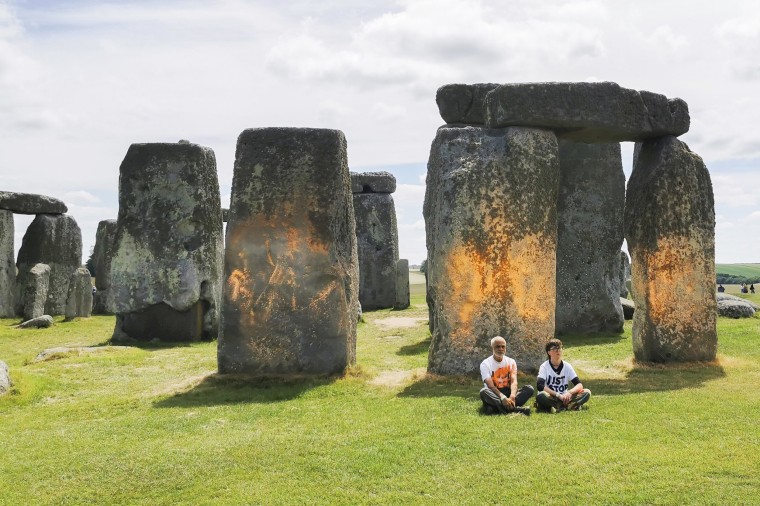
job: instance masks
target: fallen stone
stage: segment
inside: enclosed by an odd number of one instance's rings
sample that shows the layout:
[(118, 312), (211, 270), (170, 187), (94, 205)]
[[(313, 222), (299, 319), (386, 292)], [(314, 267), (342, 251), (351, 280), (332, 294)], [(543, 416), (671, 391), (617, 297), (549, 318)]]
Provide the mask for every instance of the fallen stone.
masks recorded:
[(716, 292), (716, 301), (726, 300), (735, 301), (740, 301), (745, 302), (751, 306), (756, 310), (754, 311), (760, 311), (760, 305), (757, 304), (751, 301), (735, 295), (730, 294), (723, 292), (725, 293)]
[(0, 210), (0, 318), (11, 318), (16, 316), (15, 300), (16, 296), (16, 288), (15, 284), (16, 274), (14, 243), (14, 232), (15, 234), (13, 212), (5, 210)]
[(624, 318), (626, 320), (632, 320), (635, 310), (635, 305), (633, 301), (623, 297), (620, 297), (620, 301), (623, 312)]
[(490, 339), (497, 334), (505, 337), (509, 354), (522, 370), (536, 369), (545, 359), (544, 344), (548, 336), (554, 336), (556, 276), (557, 219), (556, 206), (559, 182), (559, 156), (556, 136), (551, 131), (531, 128), (510, 128), (494, 130), (472, 127), (444, 127), (439, 128), (430, 153), (424, 206), (428, 251), (426, 268), (432, 333), (428, 370), (436, 374), (455, 375), (476, 373), (482, 360), (491, 353)]
[(395, 278), (395, 302), (393, 308), (397, 310), (407, 309), (410, 305), (409, 267), (408, 259), (399, 259), (396, 265)]
[(47, 328), (53, 326), (53, 318), (49, 315), (44, 315), (28, 320), (16, 326), (16, 328)]
[(25, 280), (30, 268), (39, 263), (47, 264), (50, 268), (49, 285), (45, 307), (45, 314), (60, 315), (64, 314), (68, 292), (70, 276), (82, 264), (82, 240), (81, 231), (74, 218), (68, 215), (38, 214), (28, 228), (23, 238), (21, 247), (18, 254), (18, 264), (17, 286), (21, 287), (26, 285)]
[(27, 214), (31, 215), (42, 214), (63, 214), (67, 212), (67, 206), (61, 201), (55, 198), (43, 195), (0, 191), (0, 209), (5, 209), (17, 214)]
[(723, 299), (717, 301), (717, 311), (719, 316), (734, 318), (744, 318), (751, 317), (755, 314), (756, 310), (748, 301), (742, 300)]
[(261, 128), (245, 130), (238, 138), (226, 238), (222, 327), (218, 343), (218, 364), (220, 373), (283, 374), (328, 374), (340, 372), (355, 361), (358, 306), (358, 267), (354, 215), (345, 136), (338, 130), (299, 128)]
[(635, 148), (633, 168), (627, 187), (625, 217), (626, 239), (634, 268), (632, 274), (633, 295), (636, 306), (632, 330), (633, 350), (636, 360), (658, 362), (713, 361), (717, 354), (715, 266), (715, 218), (713, 192), (709, 174), (701, 158), (689, 150), (688, 146), (671, 135), (639, 144)]
[(351, 172), (352, 193), (356, 194), (377, 193), (394, 193), (396, 189), (396, 180), (392, 173), (381, 171), (379, 172)]
[(10, 377), (9, 369), (6, 363), (0, 360), (0, 396), (10, 391), (12, 384)]
[(620, 304), (620, 250), (623, 240), (623, 220), (625, 200), (625, 178), (622, 165), (620, 145), (616, 143), (594, 144), (577, 143), (563, 140), (559, 142), (560, 182), (557, 204), (556, 301), (555, 334), (622, 332), (624, 320), (623, 310)]
[(191, 341), (214, 338), (218, 332), (218, 310), (220, 301), (223, 248), (221, 204), (215, 156), (211, 149), (187, 142), (136, 144), (131, 145), (120, 167), (119, 194), (119, 210), (110, 268), (110, 288), (112, 295), (106, 300), (107, 310), (117, 315), (115, 334), (122, 332), (138, 340)]
[(80, 267), (71, 274), (65, 312), (65, 319), (70, 320), (80, 317), (84, 317), (88, 318), (91, 316), (93, 304), (93, 290), (92, 279), (89, 270), (85, 267)]
[(441, 116), (447, 124), (460, 124), (483, 125), (485, 121), (483, 105), (486, 94), (499, 86), (499, 84), (489, 83), (480, 83), (478, 84), (448, 84), (441, 87), (437, 90), (436, 101)]
[(595, 143), (601, 142), (639, 141), (670, 135), (677, 136), (689, 131), (690, 120), (687, 103), (680, 99), (669, 99), (660, 94), (623, 88), (612, 82), (548, 82), (544, 83), (505, 84), (489, 92), (484, 99), (485, 127), (528, 126), (553, 129), (559, 138), (579, 142)]
[(387, 193), (353, 193), (353, 201), (359, 270), (359, 301), (364, 311), (393, 307), (396, 300), (396, 266), (398, 259), (398, 238), (396, 212), (392, 195)]
[(109, 351), (120, 349), (129, 349), (129, 347), (123, 346), (105, 346), (83, 347), (55, 347), (44, 350), (37, 355), (33, 361), (34, 362), (49, 361), (67, 357), (73, 355), (79, 355)]
[(112, 219), (110, 220), (103, 220), (99, 222), (96, 234), (96, 240), (92, 257), (95, 273), (95, 286), (97, 290), (94, 296), (94, 302), (92, 313), (97, 314), (110, 314), (108, 308), (114, 306), (113, 295), (111, 288), (111, 264), (114, 253), (114, 245), (117, 227), (117, 221)]
[(18, 284), (19, 292), (19, 300), (22, 308), (20, 312), (25, 320), (30, 320), (41, 316), (45, 314), (45, 306), (49, 289), (50, 279), (50, 267), (46, 264), (34, 264), (23, 279), (23, 284)]

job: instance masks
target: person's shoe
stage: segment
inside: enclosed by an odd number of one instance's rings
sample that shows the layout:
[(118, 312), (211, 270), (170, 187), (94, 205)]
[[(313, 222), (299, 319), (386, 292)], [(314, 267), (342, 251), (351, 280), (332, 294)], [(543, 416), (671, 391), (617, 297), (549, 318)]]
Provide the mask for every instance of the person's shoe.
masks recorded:
[(514, 410), (517, 414), (518, 413), (522, 414), (526, 416), (530, 416), (531, 412), (531, 410), (529, 406), (523, 406), (521, 407), (515, 407)]
[(487, 415), (494, 415), (498, 413), (499, 412), (497, 409), (490, 405), (484, 405), (484, 414)]
[(557, 413), (557, 409), (553, 406), (548, 410), (546, 412), (551, 414), (555, 414)]
[(589, 400), (590, 396), (589, 392), (584, 392), (575, 398), (568, 404), (567, 409), (572, 410), (576, 410), (576, 411), (580, 410), (581, 406)]

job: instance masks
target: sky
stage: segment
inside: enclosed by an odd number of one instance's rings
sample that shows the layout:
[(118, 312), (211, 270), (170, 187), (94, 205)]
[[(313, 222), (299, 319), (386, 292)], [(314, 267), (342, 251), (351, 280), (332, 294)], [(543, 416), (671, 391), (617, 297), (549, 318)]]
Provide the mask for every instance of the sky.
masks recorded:
[[(760, 62), (760, 10), (753, 1), (571, 0), (435, 0), (369, 1), (119, 0), (100, 2), (85, 0), (0, 0), (0, 190), (50, 195), (63, 200), (82, 229), (84, 260), (90, 255), (99, 221), (117, 217), (119, 167), (131, 143), (192, 141), (215, 151), (223, 205), (228, 205), (237, 136), (246, 128), (278, 126), (332, 128), (345, 132), (351, 171), (387, 170), (395, 175), (399, 186), (394, 196), (398, 216), (400, 256), (417, 265), (426, 257), (423, 209), (427, 158), (436, 130), (442, 123), (435, 101), (436, 89), (447, 83), (574, 81), (613, 81), (624, 87), (680, 97), (690, 105), (691, 130), (680, 138), (703, 158), (711, 174), (716, 204), (716, 262), (721, 263), (760, 263)], [(33, 217), (15, 215), (15, 249)], [(622, 144), (626, 177), (630, 174), (632, 144)]]

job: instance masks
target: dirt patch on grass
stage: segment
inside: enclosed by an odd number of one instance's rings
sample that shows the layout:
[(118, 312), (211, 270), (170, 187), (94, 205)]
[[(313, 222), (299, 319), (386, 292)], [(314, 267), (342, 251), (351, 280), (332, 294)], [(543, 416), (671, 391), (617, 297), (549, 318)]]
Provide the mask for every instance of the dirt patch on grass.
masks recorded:
[(409, 317), (396, 316), (375, 320), (374, 323), (384, 328), (412, 328), (418, 326), (422, 322), (426, 322), (428, 318), (420, 317)]
[(394, 371), (385, 371), (381, 373), (376, 377), (372, 379), (369, 383), (376, 386), (383, 386), (391, 388), (403, 386), (415, 379), (425, 375), (426, 369), (424, 368), (415, 368), (417, 369)]

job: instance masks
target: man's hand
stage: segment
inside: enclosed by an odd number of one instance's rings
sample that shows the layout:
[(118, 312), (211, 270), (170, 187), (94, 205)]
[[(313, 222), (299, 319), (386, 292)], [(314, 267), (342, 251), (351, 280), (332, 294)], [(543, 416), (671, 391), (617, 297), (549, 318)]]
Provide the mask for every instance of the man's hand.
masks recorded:
[(513, 398), (511, 397), (506, 397), (506, 396), (502, 399), (502, 403), (506, 408), (511, 409), (515, 407), (515, 403)]

